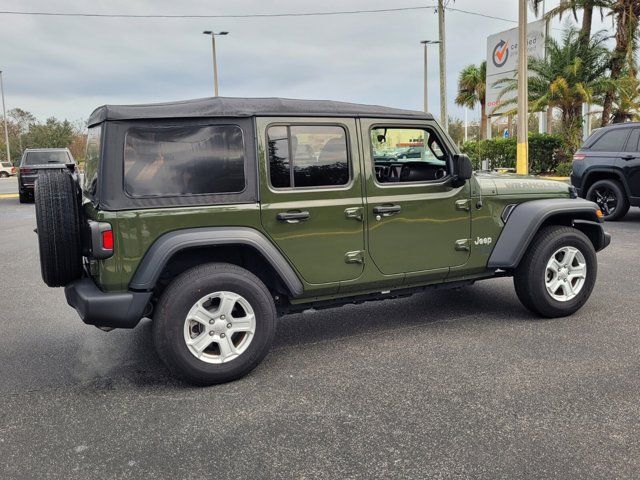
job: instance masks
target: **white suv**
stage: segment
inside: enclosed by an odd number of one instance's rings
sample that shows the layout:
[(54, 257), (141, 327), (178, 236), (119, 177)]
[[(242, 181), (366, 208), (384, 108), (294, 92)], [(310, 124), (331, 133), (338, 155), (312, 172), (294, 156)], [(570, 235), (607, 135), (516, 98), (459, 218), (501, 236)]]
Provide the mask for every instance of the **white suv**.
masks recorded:
[(11, 163), (7, 162), (0, 162), (0, 178), (6, 178), (8, 177), (16, 174), (16, 170), (15, 168)]

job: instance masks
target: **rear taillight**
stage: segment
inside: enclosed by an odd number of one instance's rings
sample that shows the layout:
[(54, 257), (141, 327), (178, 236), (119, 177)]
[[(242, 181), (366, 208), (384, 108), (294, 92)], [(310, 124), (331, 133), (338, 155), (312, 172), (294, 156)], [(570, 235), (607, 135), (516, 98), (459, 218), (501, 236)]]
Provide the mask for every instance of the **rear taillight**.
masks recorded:
[(85, 254), (91, 258), (98, 260), (106, 259), (113, 255), (115, 243), (115, 239), (111, 225), (107, 222), (98, 222), (89, 220), (90, 242), (90, 249), (87, 249)]
[(574, 154), (573, 159), (574, 161), (579, 160), (584, 160), (586, 157), (586, 155), (582, 154)]
[(16, 168), (15, 166), (11, 168), (11, 172), (12, 176), (14, 174), (16, 174)]
[(110, 230), (105, 230), (101, 232), (102, 248), (104, 250), (109, 250), (113, 251), (114, 245), (113, 231), (109, 229)]
[(30, 168), (24, 167), (20, 167), (19, 169), (19, 173), (22, 174), (29, 174), (33, 173), (34, 170)]

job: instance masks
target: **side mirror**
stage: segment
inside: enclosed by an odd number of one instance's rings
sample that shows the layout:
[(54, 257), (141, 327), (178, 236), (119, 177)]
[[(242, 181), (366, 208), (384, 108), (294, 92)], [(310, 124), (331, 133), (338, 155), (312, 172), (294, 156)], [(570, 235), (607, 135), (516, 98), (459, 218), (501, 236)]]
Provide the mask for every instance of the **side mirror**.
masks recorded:
[(473, 167), (471, 161), (467, 155), (463, 154), (456, 154), (453, 158), (453, 170), (452, 175), (454, 186), (461, 186), (468, 180), (472, 177), (473, 171)]

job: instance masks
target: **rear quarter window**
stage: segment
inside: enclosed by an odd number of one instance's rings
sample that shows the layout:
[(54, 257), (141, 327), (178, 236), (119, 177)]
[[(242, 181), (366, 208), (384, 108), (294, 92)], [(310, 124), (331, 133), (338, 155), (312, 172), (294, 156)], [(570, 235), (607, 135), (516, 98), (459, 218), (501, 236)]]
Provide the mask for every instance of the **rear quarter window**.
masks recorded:
[(203, 125), (197, 126), (163, 127), (131, 127), (125, 135), (124, 156), (124, 186), (126, 194), (133, 197), (158, 197), (167, 196), (239, 193), (245, 189), (244, 146), (242, 130), (238, 125)]
[(98, 182), (99, 169), (101, 157), (101, 147), (102, 125), (91, 127), (88, 131), (84, 171), (83, 189), (86, 194), (91, 197), (95, 196)]

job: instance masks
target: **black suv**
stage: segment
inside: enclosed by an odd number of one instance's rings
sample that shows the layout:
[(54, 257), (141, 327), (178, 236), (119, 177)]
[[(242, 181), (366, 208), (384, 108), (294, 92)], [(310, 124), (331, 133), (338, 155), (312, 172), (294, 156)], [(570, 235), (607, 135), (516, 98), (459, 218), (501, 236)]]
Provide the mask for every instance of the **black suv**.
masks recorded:
[(606, 220), (616, 220), (622, 218), (627, 212), (631, 206), (640, 206), (640, 121), (622, 124), (616, 124), (599, 129), (592, 134), (574, 156), (571, 178), (571, 182), (578, 190), (579, 195), (595, 202), (600, 206)]

